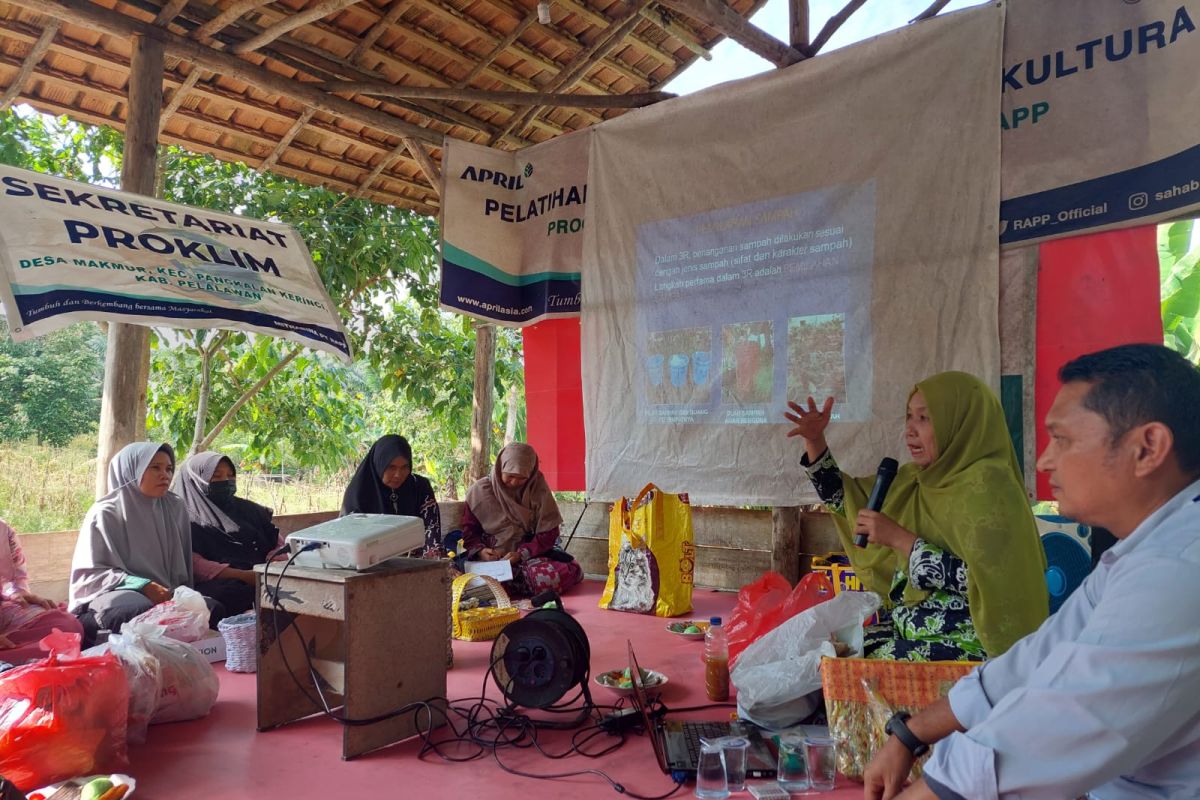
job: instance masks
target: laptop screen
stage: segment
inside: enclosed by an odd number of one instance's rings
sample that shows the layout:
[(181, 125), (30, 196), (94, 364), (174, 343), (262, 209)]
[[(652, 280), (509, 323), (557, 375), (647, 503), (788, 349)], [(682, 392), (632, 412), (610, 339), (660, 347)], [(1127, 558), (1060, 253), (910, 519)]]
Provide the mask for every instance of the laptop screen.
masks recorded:
[(631, 640), (627, 640), (630, 672), (633, 689), (631, 700), (634, 706), (641, 714), (645, 730), (652, 743), (655, 755), (661, 769), (668, 771), (666, 756), (656, 726), (649, 712), (648, 699), (641, 678), (641, 674)]

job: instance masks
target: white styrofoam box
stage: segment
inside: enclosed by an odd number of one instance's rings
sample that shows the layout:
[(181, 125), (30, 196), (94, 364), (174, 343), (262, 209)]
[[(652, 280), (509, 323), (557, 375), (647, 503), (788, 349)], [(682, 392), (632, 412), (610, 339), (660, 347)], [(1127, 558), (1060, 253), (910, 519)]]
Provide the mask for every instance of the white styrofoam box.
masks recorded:
[(204, 638), (191, 643), (211, 663), (220, 662), (226, 660), (226, 645), (223, 637), (218, 631), (210, 630)]

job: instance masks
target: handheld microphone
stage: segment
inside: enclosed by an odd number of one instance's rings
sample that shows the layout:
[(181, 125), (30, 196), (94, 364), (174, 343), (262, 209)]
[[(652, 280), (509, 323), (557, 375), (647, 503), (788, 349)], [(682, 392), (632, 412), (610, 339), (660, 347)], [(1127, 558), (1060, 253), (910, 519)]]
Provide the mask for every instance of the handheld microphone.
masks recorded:
[[(877, 471), (876, 479), (867, 503), (866, 510), (880, 511), (898, 469), (898, 463), (894, 458), (886, 457), (881, 461)], [(854, 539), (854, 546), (864, 549), (868, 544), (868, 538), (866, 534), (855, 534)]]

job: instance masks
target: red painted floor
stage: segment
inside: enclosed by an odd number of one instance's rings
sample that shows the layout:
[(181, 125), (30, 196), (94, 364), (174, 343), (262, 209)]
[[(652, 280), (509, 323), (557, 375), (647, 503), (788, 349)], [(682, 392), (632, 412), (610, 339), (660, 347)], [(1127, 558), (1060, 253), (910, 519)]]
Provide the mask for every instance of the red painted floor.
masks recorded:
[[(479, 798), (570, 797), (574, 800), (621, 798), (600, 776), (588, 775), (546, 781), (514, 776), (503, 771), (491, 756), (463, 763), (447, 763), (431, 753), (418, 760), (419, 739), (403, 742), (346, 763), (340, 759), (341, 728), (330, 720), (314, 718), (262, 734), (255, 731), (255, 675), (230, 673), (217, 664), (222, 690), (211, 716), (199, 721), (152, 726), (147, 744), (132, 748), (130, 773), (139, 781), (136, 796), (145, 800), (233, 800), (253, 797), (308, 798)], [(661, 695), (666, 705), (680, 708), (706, 703), (700, 654), (703, 642), (684, 640), (665, 632), (666, 620), (602, 610), (596, 606), (603, 584), (588, 580), (563, 602), (585, 628), (591, 645), (593, 673), (626, 666), (626, 639), (632, 640), (642, 666), (664, 672), (671, 680)], [(633, 793), (655, 797), (671, 790), (672, 782), (656, 765), (649, 741), (643, 736), (629, 736), (618, 751), (596, 760), (575, 755), (553, 761), (531, 750), (501, 750), (500, 757), (507, 766), (530, 773), (547, 774), (589, 769), (602, 770)], [(450, 700), (479, 696), (492, 643), (454, 642), (455, 668), (447, 675)], [(736, 596), (697, 588), (692, 617), (727, 616)], [(556, 754), (569, 748), (570, 733), (551, 731), (538, 734), (543, 749)], [(861, 796), (861, 786), (839, 779), (838, 789), (822, 796), (832, 800)], [(613, 703), (614, 695), (595, 686), (596, 703)], [(715, 709), (690, 716), (717, 719), (726, 711)], [(675, 798), (692, 797), (691, 785), (673, 794)], [(500, 697), (494, 683), (488, 682), (487, 696)], [(591, 746), (598, 748), (611, 739), (599, 738)]]

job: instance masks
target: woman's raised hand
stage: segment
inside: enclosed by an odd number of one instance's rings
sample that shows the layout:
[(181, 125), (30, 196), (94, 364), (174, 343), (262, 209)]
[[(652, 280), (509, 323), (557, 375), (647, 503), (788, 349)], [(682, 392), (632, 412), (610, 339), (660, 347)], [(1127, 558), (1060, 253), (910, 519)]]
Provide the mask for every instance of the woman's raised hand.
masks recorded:
[(791, 412), (785, 412), (784, 417), (796, 426), (786, 434), (790, 437), (799, 436), (809, 441), (822, 439), (831, 418), (831, 413), (834, 403), (834, 398), (828, 397), (819, 409), (816, 404), (813, 397), (809, 396), (807, 400), (807, 409), (803, 403), (787, 402)]

